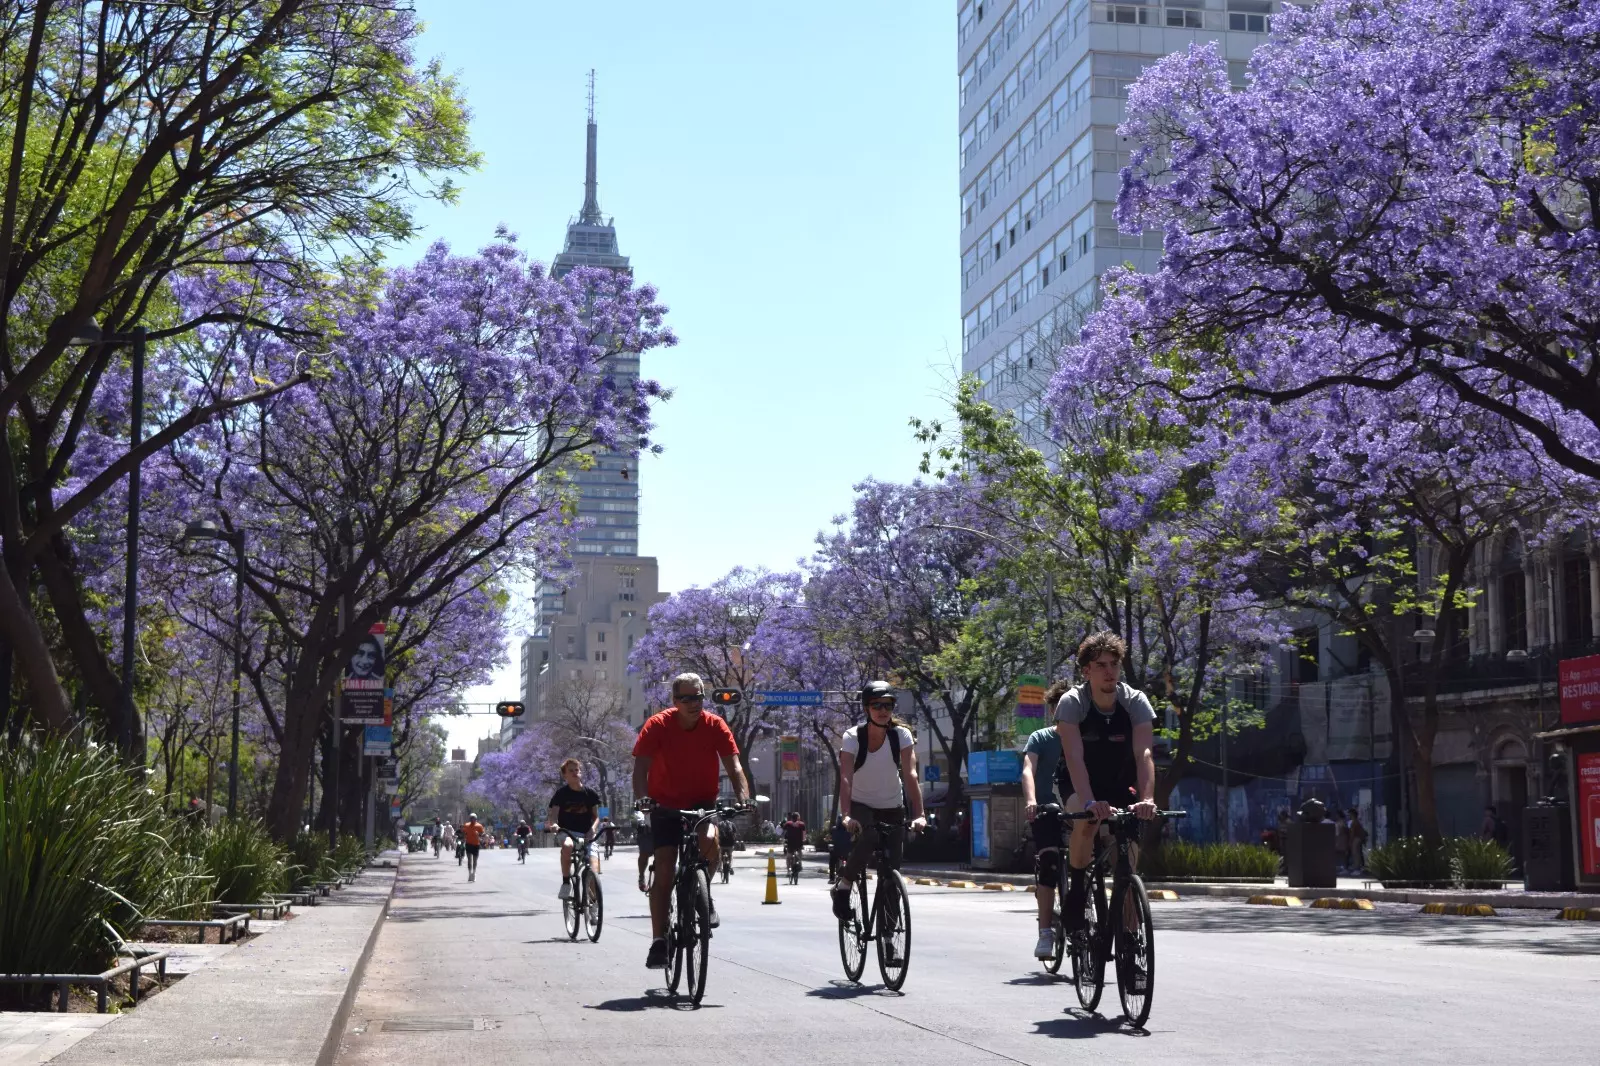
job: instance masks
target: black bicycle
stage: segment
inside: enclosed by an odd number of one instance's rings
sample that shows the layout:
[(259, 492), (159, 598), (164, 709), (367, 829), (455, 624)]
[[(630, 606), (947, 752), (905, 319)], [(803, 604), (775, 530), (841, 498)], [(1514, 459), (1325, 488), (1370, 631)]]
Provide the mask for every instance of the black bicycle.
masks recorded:
[(877, 886), (869, 908), (867, 893), (867, 868), (863, 867), (850, 889), (850, 916), (839, 920), (839, 946), (846, 976), (851, 982), (859, 982), (865, 967), (868, 941), (875, 941), (880, 973), (886, 988), (896, 992), (903, 986), (908, 971), (911, 940), (911, 921), (908, 885), (904, 877), (890, 861), (891, 850), (885, 846), (895, 835), (903, 834), (908, 827), (905, 823), (876, 822), (877, 841), (868, 864), (877, 873)]
[(722, 884), (728, 884), (733, 871), (733, 848), (731, 844), (722, 844), (720, 850), (719, 874)]
[[(1106, 962), (1114, 962), (1119, 996), (1129, 1025), (1141, 1028), (1150, 1014), (1154, 982), (1154, 932), (1148, 895), (1141, 877), (1134, 871), (1131, 853), (1144, 822), (1130, 810), (1116, 810), (1101, 823), (1110, 833), (1112, 844), (1097, 843), (1094, 858), (1087, 873), (1083, 929), (1065, 949), (1071, 958), (1073, 983), (1084, 1010), (1095, 1011), (1103, 994)], [(1063, 863), (1059, 892), (1059, 914), (1066, 914), (1069, 889), (1068, 864)], [(1051, 804), (1040, 809), (1060, 812), (1068, 820), (1081, 820), (1091, 817), (1089, 812), (1061, 812), (1059, 805)], [(1155, 819), (1184, 818), (1187, 811), (1157, 811)], [(1112, 878), (1111, 897), (1108, 905), (1104, 882), (1109, 871)], [(1111, 922), (1109, 915), (1121, 915), (1121, 921)]]
[(704, 994), (709, 954), (711, 899), (709, 866), (699, 850), (699, 838), (702, 826), (712, 819), (729, 818), (754, 808), (750, 805), (693, 810), (676, 810), (656, 806), (656, 812), (680, 818), (683, 826), (672, 889), (669, 897), (667, 991), (676, 996), (681, 982), (692, 1003), (699, 1006)]
[(528, 842), (526, 836), (518, 835), (516, 839), (518, 856), (518, 862), (525, 864), (528, 851)]
[(569, 939), (577, 940), (581, 926), (586, 925), (588, 938), (593, 943), (600, 938), (603, 921), (603, 896), (600, 884), (591, 864), (591, 851), (595, 840), (562, 828), (557, 833), (572, 838), (573, 848), (565, 880), (569, 889), (567, 896), (563, 901), (563, 914)]
[(798, 885), (802, 869), (802, 861), (800, 849), (794, 848), (787, 848), (785, 852), (789, 884)]

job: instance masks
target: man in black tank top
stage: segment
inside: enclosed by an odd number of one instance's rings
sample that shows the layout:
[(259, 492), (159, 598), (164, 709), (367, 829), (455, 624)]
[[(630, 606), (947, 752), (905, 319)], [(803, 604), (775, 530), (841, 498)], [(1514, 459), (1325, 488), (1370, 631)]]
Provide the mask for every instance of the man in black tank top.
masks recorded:
[(1130, 808), (1141, 818), (1153, 818), (1156, 809), (1153, 799), (1155, 776), (1152, 750), (1154, 711), (1146, 694), (1119, 681), (1127, 645), (1114, 633), (1104, 632), (1091, 635), (1078, 648), (1078, 664), (1087, 681), (1063, 695), (1056, 709), (1057, 728), (1063, 747), (1058, 779), (1068, 810), (1093, 810), (1094, 818), (1074, 822), (1069, 845), (1069, 892), (1064, 919), (1069, 933), (1082, 926), (1086, 871), (1092, 861), (1094, 838), (1099, 822), (1117, 808)]

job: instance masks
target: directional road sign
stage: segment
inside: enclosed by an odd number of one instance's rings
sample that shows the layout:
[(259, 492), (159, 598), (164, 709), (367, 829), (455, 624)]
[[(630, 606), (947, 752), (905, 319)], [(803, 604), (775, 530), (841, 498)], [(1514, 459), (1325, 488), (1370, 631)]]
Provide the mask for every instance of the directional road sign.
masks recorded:
[(750, 693), (753, 701), (758, 704), (793, 706), (821, 706), (825, 699), (821, 691), (793, 690), (769, 690)]

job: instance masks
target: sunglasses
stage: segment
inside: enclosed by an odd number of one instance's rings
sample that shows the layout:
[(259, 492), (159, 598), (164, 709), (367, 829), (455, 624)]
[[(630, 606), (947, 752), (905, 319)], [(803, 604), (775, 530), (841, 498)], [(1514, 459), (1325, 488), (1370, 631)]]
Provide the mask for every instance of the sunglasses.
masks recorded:
[(701, 703), (705, 698), (703, 694), (691, 694), (687, 695), (677, 695), (674, 697), (675, 701), (680, 702)]
[(894, 710), (897, 705), (895, 701), (874, 701), (868, 704), (871, 708), (880, 709)]

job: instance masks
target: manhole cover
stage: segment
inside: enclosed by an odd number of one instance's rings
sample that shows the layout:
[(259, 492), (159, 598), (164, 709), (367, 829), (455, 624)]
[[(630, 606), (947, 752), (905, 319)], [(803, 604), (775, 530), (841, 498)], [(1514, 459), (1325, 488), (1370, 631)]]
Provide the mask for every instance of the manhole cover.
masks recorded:
[(436, 1017), (404, 1017), (380, 1020), (372, 1026), (372, 1031), (391, 1032), (481, 1031), (489, 1027), (487, 1018)]

